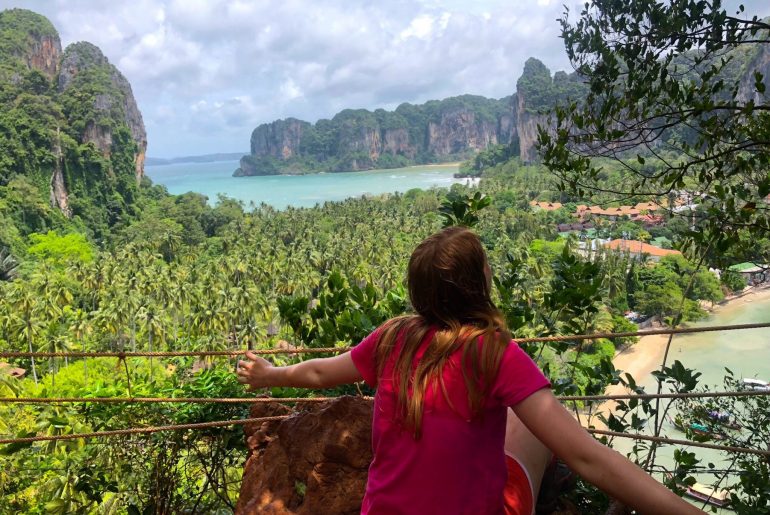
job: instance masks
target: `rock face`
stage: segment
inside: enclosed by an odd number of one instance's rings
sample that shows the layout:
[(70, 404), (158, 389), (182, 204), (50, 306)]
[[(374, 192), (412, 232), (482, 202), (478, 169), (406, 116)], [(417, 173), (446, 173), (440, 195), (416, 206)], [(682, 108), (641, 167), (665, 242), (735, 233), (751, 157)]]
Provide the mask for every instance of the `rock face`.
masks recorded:
[[(105, 156), (109, 156), (112, 145), (113, 132), (108, 119), (115, 119), (126, 124), (137, 147), (134, 157), (134, 171), (138, 182), (144, 176), (144, 162), (146, 153), (147, 139), (142, 117), (128, 81), (116, 67), (111, 64), (98, 47), (87, 42), (79, 42), (68, 46), (62, 59), (57, 85), (60, 93), (66, 92), (71, 88), (78, 88), (86, 85), (82, 82), (106, 81), (110, 92), (97, 94), (93, 97), (91, 109), (94, 116), (86, 121), (82, 136), (82, 142), (92, 142)], [(83, 75), (86, 81), (79, 81), (78, 77)]]
[(251, 137), (251, 151), (252, 155), (266, 156), (285, 160), (293, 157), (299, 155), (299, 148), (303, 131), (311, 125), (307, 122), (302, 121), (294, 118), (276, 121), (271, 124), (265, 124), (261, 125), (254, 130)]
[(50, 79), (57, 75), (61, 53), (61, 43), (58, 36), (42, 36), (37, 40), (32, 43), (30, 51), (27, 55), (27, 63), (30, 68), (39, 70)]
[(0, 13), (0, 29), (7, 44), (6, 48), (11, 49), (11, 55), (1, 56), (4, 60), (10, 57), (20, 60), (29, 70), (38, 70), (50, 80), (54, 78), (58, 72), (62, 52), (60, 39), (58, 33), (51, 23), (44, 17), (31, 11), (20, 9), (10, 9)]
[[(322, 404), (307, 404), (296, 414), (285, 420), (265, 423), (257, 427), (245, 426), (249, 455), (245, 466), (240, 494), (235, 513), (239, 515), (271, 514), (276, 515), (309, 515), (314, 514), (337, 515), (359, 514), (366, 483), (368, 467), (371, 460), (371, 434), (372, 402), (358, 397), (342, 397)], [(287, 407), (274, 404), (255, 404), (250, 411), (253, 418), (285, 414), (290, 411)]]
[[(107, 59), (95, 45), (83, 42), (69, 45), (63, 53), (58, 32), (48, 19), (34, 12), (22, 9), (0, 10), (0, 88), (3, 92), (0, 109), (13, 114), (1, 122), (3, 134), (10, 135), (12, 144), (23, 145), (30, 159), (24, 162), (13, 162), (4, 171), (4, 180), (16, 174), (27, 176), (46, 198), (67, 217), (79, 217), (90, 227), (108, 227), (120, 220), (126, 206), (133, 203), (143, 175), (147, 138), (142, 118), (128, 81)], [(23, 131), (8, 131), (19, 117), (28, 117), (44, 137), (31, 138)]]
[(60, 132), (57, 128), (56, 140), (55, 138), (53, 151), (55, 162), (50, 184), (50, 201), (51, 205), (59, 208), (66, 217), (71, 217), (72, 213), (69, 204), (69, 196), (65, 184), (62, 168), (62, 155), (60, 139)]
[(438, 156), (445, 156), (462, 153), (468, 150), (480, 151), (492, 144), (498, 144), (498, 121), (487, 121), (479, 119), (473, 111), (468, 109), (459, 109), (441, 114), (439, 122), (428, 122), (428, 151)]
[(409, 134), (407, 128), (398, 128), (394, 129), (387, 129), (383, 131), (383, 144), (382, 151), (392, 155), (403, 155), (410, 159), (413, 159), (415, 155), (415, 149), (409, 145)]
[[(743, 77), (740, 83), (738, 93), (738, 99), (743, 102), (753, 100), (756, 105), (767, 104), (770, 100), (770, 45), (764, 44), (756, 45), (755, 54), (746, 67), (746, 70), (750, 70), (753, 73), (746, 73)], [(763, 77), (762, 82), (765, 86), (765, 90), (764, 94), (758, 92), (756, 88), (756, 81), (754, 71), (761, 73)]]
[(548, 116), (543, 114), (534, 113), (526, 109), (526, 100), (524, 94), (518, 93), (517, 98), (518, 102), (516, 131), (519, 141), (520, 157), (523, 162), (527, 163), (535, 161), (538, 157), (535, 145), (537, 141), (538, 131), (538, 126), (547, 126), (548, 122)]

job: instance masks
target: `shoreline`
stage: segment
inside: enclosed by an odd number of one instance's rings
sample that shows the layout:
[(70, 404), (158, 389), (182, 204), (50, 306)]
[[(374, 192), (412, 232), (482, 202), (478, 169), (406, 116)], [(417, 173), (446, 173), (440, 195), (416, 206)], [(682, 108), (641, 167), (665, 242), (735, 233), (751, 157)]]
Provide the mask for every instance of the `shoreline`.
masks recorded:
[[(643, 383), (652, 373), (660, 367), (664, 356), (669, 335), (651, 335), (640, 337), (637, 343), (616, 352), (612, 361), (615, 368), (631, 375), (638, 384)], [(730, 296), (707, 310), (710, 316), (716, 313), (735, 309), (758, 300), (765, 300), (770, 299), (770, 284), (763, 284), (744, 291), (739, 294)], [(617, 401), (606, 401), (596, 407), (592, 413), (593, 417), (601, 413), (607, 415), (613, 412)], [(610, 386), (605, 389), (605, 395), (618, 395), (628, 393), (625, 387), (619, 384)], [(597, 418), (593, 418), (594, 425), (598, 427), (603, 426)]]
[(435, 163), (426, 164), (410, 165), (403, 168), (418, 168), (416, 167), (423, 168), (438, 167), (457, 166), (459, 167), (462, 163), (462, 161), (456, 161), (458, 162)]

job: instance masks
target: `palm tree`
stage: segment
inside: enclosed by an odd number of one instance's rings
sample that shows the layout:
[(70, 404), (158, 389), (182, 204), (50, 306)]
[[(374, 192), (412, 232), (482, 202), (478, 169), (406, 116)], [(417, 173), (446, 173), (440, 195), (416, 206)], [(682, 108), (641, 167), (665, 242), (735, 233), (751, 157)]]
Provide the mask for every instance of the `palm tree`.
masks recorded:
[[(164, 333), (162, 323), (152, 306), (145, 305), (140, 308), (137, 314), (142, 324), (143, 329), (148, 339), (148, 348), (149, 352), (153, 352), (153, 344), (154, 338), (160, 339), (162, 340)], [(153, 358), (149, 357), (150, 375), (150, 380), (153, 380)]]
[(12, 281), (17, 277), (19, 264), (17, 261), (7, 248), (3, 247), (0, 247), (0, 281)]
[[(11, 291), (11, 295), (9, 299), (13, 307), (12, 318), (10, 322), (12, 328), (11, 335), (26, 342), (30, 353), (34, 352), (33, 343), (42, 333), (42, 326), (37, 316), (38, 306), (35, 295), (27, 289), (20, 286)], [(31, 365), (34, 381), (37, 386), (38, 378), (34, 356), (31, 356)]]

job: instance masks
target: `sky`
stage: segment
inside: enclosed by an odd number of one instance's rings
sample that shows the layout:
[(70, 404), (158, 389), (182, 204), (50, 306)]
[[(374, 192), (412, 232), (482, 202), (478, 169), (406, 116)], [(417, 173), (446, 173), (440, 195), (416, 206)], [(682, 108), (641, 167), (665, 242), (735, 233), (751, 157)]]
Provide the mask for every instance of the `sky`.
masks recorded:
[[(468, 93), (498, 98), (513, 94), (526, 59), (536, 56), (553, 71), (570, 70), (556, 21), (568, 6), (573, 14), (579, 12), (581, 0), (59, 0), (3, 0), (2, 7), (25, 7), (48, 17), (61, 34), (62, 46), (84, 40), (96, 44), (130, 81), (148, 133), (148, 156), (162, 157), (248, 151), (251, 131), (259, 124), (290, 116), (313, 122), (330, 117), (344, 108), (393, 109), (403, 102), (417, 103)], [(745, 0), (746, 12), (763, 16), (770, 15), (770, 3), (766, 0)]]

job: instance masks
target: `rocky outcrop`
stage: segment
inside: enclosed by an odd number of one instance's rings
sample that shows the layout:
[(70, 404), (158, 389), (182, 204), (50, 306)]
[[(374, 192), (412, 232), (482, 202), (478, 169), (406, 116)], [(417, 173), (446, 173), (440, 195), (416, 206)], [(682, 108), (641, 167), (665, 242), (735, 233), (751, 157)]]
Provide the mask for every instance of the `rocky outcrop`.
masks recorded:
[[(348, 127), (344, 126), (340, 129), (339, 146), (339, 151), (341, 155), (350, 154), (360, 154), (364, 157), (363, 161), (369, 160), (372, 166), (363, 165), (365, 167), (373, 167), (373, 165), (379, 158), (382, 152), (382, 140), (380, 135), (380, 131), (377, 127), (355, 126)], [(355, 169), (364, 169), (357, 166)]]
[(519, 137), (518, 134), (518, 96), (515, 94), (507, 99), (508, 106), (508, 110), (499, 118), (497, 132), (499, 139), (499, 143), (509, 144)]
[(519, 151), (523, 162), (536, 161), (537, 126), (548, 122), (541, 112), (544, 104), (564, 96), (581, 94), (582, 84), (573, 77), (560, 71), (552, 78), (549, 70), (538, 60), (530, 59), (525, 67), (525, 72), (517, 84), (517, 93), (499, 100), (467, 95), (429, 102), (421, 105), (402, 104), (394, 111), (343, 110), (330, 120), (322, 120), (314, 124), (291, 118), (260, 125), (253, 132), (251, 138), (251, 154), (243, 158), (235, 176), (322, 171), (349, 171), (464, 159), (492, 145), (506, 144)]
[(300, 154), (300, 144), (303, 132), (309, 127), (310, 123), (292, 118), (258, 126), (251, 134), (251, 155), (265, 157), (287, 160)]
[(20, 63), (29, 70), (38, 70), (50, 80), (54, 78), (58, 72), (62, 52), (60, 38), (55, 28), (45, 17), (31, 11), (20, 9), (10, 9), (0, 12), (0, 31), (5, 43), (4, 47), (10, 50), (10, 54), (0, 56), (1, 61), (12, 59)]
[(62, 156), (60, 136), (60, 131), (57, 127), (56, 138), (54, 142), (53, 153), (55, 161), (52, 175), (50, 183), (50, 202), (52, 206), (59, 208), (66, 217), (71, 217), (72, 213), (69, 204), (69, 196), (66, 187), (62, 167)]
[[(738, 100), (744, 103), (752, 99), (755, 105), (770, 104), (770, 45), (766, 44), (758, 44), (754, 49), (754, 56), (749, 62), (745, 69), (752, 72), (744, 74), (739, 85), (738, 96)], [(754, 72), (759, 72), (762, 76), (762, 82), (765, 87), (764, 93), (760, 93), (756, 87), (756, 80)]]
[(466, 109), (460, 109), (442, 113), (438, 122), (428, 122), (428, 151), (437, 156), (445, 156), (462, 153), (469, 150), (478, 151), (485, 149), (490, 145), (498, 143), (497, 131), (498, 127), (498, 121), (488, 121), (480, 120), (472, 110)]
[(520, 158), (523, 162), (527, 163), (535, 161), (538, 157), (536, 147), (539, 126), (545, 126), (549, 123), (547, 115), (536, 113), (526, 108), (526, 99), (523, 93), (517, 93), (517, 99), (518, 103), (516, 131), (519, 143)]
[(87, 42), (79, 42), (68, 46), (64, 53), (57, 82), (59, 92), (63, 93), (70, 89), (84, 86), (77, 78), (85, 73), (84, 81), (106, 81), (109, 92), (94, 95), (89, 111), (93, 116), (85, 122), (85, 127), (81, 136), (83, 142), (92, 142), (105, 156), (109, 156), (112, 144), (112, 125), (109, 120), (125, 123), (137, 147), (134, 157), (134, 169), (137, 182), (143, 177), (147, 143), (147, 137), (141, 114), (128, 81), (116, 67), (111, 64), (98, 47)]
[[(271, 514), (276, 515), (309, 515), (313, 514), (338, 515), (359, 514), (366, 483), (368, 467), (371, 460), (371, 429), (372, 403), (359, 397), (342, 397), (323, 404), (306, 404), (288, 419), (244, 427), (250, 454), (246, 462), (239, 499), (235, 511), (237, 515)], [(251, 418), (287, 414), (290, 409), (276, 404), (255, 404), (251, 410)]]
[(128, 81), (108, 60), (96, 46), (83, 42), (70, 45), (62, 52), (59, 34), (49, 20), (34, 12), (22, 9), (0, 10), (0, 88), (4, 93), (3, 108), (15, 112), (9, 120), (30, 118), (32, 125), (41, 137), (30, 138), (24, 130), (10, 135), (10, 145), (27, 149), (28, 159), (23, 163), (11, 163), (10, 172), (26, 175), (39, 191), (41, 201), (44, 197), (67, 217), (77, 217), (95, 232), (94, 237), (98, 239), (104, 236), (104, 227), (124, 218), (120, 216), (130, 211), (143, 176), (147, 138), (141, 114)]
[(393, 155), (403, 155), (410, 159), (413, 159), (415, 155), (415, 148), (409, 144), (409, 133), (407, 128), (398, 128), (394, 129), (387, 129), (383, 131), (383, 139), (382, 152)]
[(38, 39), (31, 41), (30, 50), (26, 56), (27, 65), (32, 69), (36, 69), (40, 71), (50, 79), (54, 78), (58, 72), (59, 63), (61, 55), (61, 43), (57, 34), (56, 36), (42, 36)]

